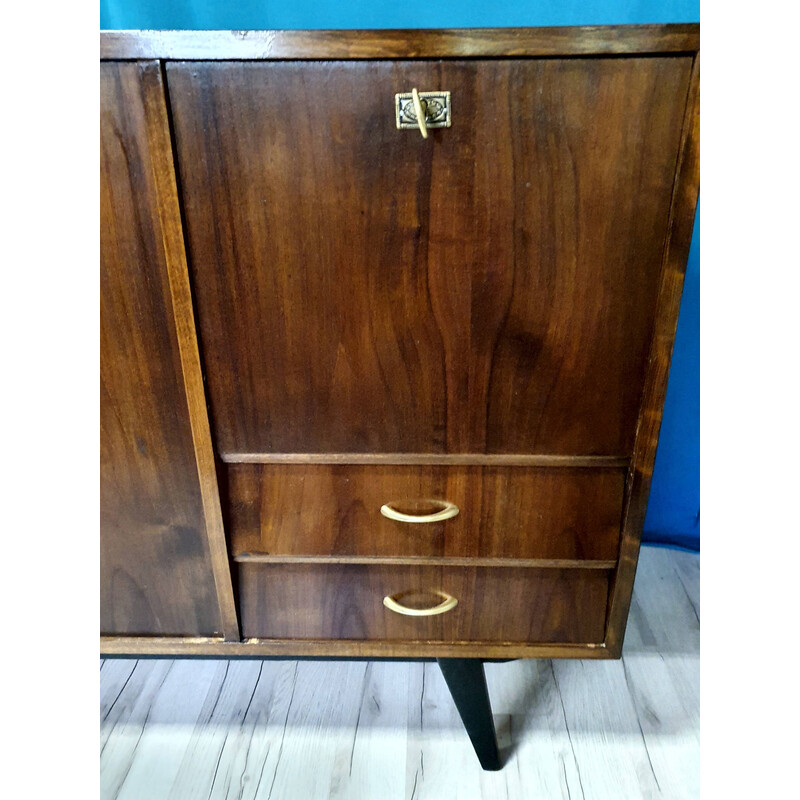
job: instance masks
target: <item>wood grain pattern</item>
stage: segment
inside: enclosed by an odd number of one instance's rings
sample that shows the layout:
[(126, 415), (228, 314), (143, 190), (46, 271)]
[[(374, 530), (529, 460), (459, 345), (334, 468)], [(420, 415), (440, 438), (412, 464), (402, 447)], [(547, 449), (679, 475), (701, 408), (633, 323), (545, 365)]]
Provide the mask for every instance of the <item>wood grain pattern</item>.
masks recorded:
[(649, 359), (649, 365), (637, 430), (632, 466), (629, 472), (619, 565), (614, 575), (607, 630), (607, 645), (618, 657), (621, 653), (653, 471), (667, 388), (671, 356), (675, 338), (681, 298), (699, 191), (699, 54), (693, 64), (691, 84), (685, 108), (681, 153), (671, 204), (669, 235), (664, 252), (659, 297)]
[[(168, 65), (193, 282), (206, 365), (214, 434), (221, 454), (329, 452), (498, 453), (628, 456), (632, 450), (669, 209), (669, 191), (676, 163), (691, 57), (446, 62), (180, 63)], [(432, 132), (429, 140), (394, 128), (393, 93), (416, 85), (453, 91), (454, 126)]]
[(137, 59), (148, 58), (171, 59), (357, 59), (555, 56), (595, 54), (622, 54), (696, 51), (699, 47), (699, 26), (695, 24), (669, 24), (665, 25), (579, 26), (566, 27), (417, 30), (307, 31), (103, 31), (100, 35), (100, 59)]
[[(248, 637), (314, 639), (322, 638), (446, 641), (599, 643), (603, 640), (609, 573), (596, 570), (542, 570), (396, 566), (328, 565), (320, 566), (272, 565), (244, 563), (239, 565), (240, 604), (243, 634)], [(441, 590), (458, 599), (458, 605), (448, 613), (426, 617), (409, 617), (389, 611), (381, 604), (385, 596), (409, 591), (424, 594)], [(420, 606), (436, 605), (436, 599), (420, 600)]]
[(239, 638), (238, 621), (234, 600), (227, 546), (221, 511), (215, 460), (196, 334), (173, 159), (172, 145), (161, 68), (143, 68), (141, 73), (149, 144), (152, 160), (154, 182), (173, 312), (201, 495), (205, 525), (224, 638), (233, 642)]
[(166, 263), (164, 221), (157, 211), (161, 199), (154, 172), (153, 159), (164, 155), (151, 151), (147, 108), (157, 87), (158, 64), (143, 64), (105, 64), (101, 66), (101, 333), (101, 631), (116, 634), (217, 634), (222, 628), (203, 515), (203, 501), (199, 484)]
[[(615, 560), (618, 553), (625, 471), (618, 469), (543, 469), (483, 467), (268, 465), (239, 464), (227, 467), (227, 518), (232, 554), (267, 554), (271, 556), (368, 556), (533, 559)], [(411, 513), (423, 513), (418, 503), (433, 500), (452, 502), (460, 508), (459, 515), (438, 523), (412, 524), (384, 518), (379, 511), (382, 505), (389, 502)]]

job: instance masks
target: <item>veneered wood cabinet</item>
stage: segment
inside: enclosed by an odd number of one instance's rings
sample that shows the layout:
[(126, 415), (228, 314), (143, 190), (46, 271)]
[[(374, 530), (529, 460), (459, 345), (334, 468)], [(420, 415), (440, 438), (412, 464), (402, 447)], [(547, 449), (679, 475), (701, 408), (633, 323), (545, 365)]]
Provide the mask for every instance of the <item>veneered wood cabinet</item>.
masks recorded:
[[(466, 657), (616, 657), (620, 654), (655, 451), (698, 188), (699, 31), (695, 25), (606, 28), (404, 32), (105, 33), (101, 39), (101, 131), (102, 649), (107, 653)], [(395, 95), (412, 91), (449, 93), (449, 127), (398, 128)], [(433, 124), (438, 109), (419, 105)]]

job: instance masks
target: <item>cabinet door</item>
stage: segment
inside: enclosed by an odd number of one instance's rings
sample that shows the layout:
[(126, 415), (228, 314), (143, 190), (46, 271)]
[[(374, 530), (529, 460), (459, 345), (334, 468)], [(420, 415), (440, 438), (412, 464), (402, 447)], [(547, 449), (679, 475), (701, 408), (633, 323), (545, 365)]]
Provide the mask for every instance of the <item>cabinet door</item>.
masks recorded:
[(103, 634), (155, 635), (212, 635), (222, 630), (210, 555), (166, 263), (158, 194), (154, 181), (154, 153), (148, 139), (147, 104), (164, 104), (158, 64), (106, 63), (101, 65), (101, 624)]
[[(651, 57), (375, 62), (173, 63), (168, 68), (192, 274), (217, 444), (224, 458), (239, 453), (322, 452), (523, 453), (626, 456), (631, 453), (645, 370), (691, 64), (690, 56)], [(452, 127), (431, 130), (429, 137), (395, 127), (394, 94), (413, 89), (451, 91)]]

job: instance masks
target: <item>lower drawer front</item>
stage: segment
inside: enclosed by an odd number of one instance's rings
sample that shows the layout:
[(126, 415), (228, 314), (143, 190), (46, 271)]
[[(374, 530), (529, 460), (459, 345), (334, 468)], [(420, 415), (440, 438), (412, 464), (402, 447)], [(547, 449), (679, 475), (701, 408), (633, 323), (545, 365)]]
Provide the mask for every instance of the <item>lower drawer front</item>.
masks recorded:
[[(546, 569), (332, 564), (318, 565), (243, 563), (239, 568), (242, 627), (245, 637), (283, 639), (404, 640), (541, 643), (598, 643), (603, 640), (610, 572), (603, 569)], [(431, 616), (407, 616), (385, 607), (384, 597), (392, 597), (405, 606), (420, 609), (441, 604), (449, 596), (459, 601), (453, 609)]]

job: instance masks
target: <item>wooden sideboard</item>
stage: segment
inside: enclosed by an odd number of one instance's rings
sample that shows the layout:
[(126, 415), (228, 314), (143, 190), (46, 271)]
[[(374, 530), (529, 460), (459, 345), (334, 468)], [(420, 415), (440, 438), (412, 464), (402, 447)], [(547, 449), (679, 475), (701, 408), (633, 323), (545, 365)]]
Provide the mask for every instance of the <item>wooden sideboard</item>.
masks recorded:
[(577, 28), (414, 31), (103, 32), (101, 38), (101, 649), (104, 654), (475, 659), (533, 657), (617, 658), (621, 651), (656, 447), (699, 185), (699, 28), (696, 24)]

